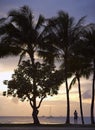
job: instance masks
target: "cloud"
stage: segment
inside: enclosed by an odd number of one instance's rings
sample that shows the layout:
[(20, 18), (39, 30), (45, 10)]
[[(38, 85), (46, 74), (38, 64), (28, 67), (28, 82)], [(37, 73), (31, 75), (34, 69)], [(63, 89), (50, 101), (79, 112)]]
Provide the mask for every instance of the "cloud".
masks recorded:
[(13, 103), (18, 104), (19, 103), (19, 99), (17, 97), (13, 97), (12, 100)]
[(2, 96), (2, 92), (0, 90), (0, 98)]
[(19, 104), (17, 99), (12, 99), (12, 97), (8, 97), (0, 96), (0, 116), (30, 116), (31, 114), (31, 108), (29, 104), (30, 103), (24, 102), (19, 102)]
[(13, 69), (16, 68), (19, 60), (19, 57), (13, 56), (11, 57), (10, 55), (9, 57), (3, 58), (0, 59), (0, 72), (3, 72), (15, 70)]
[(84, 100), (85, 99), (91, 99), (91, 90), (88, 90), (84, 92), (82, 96)]

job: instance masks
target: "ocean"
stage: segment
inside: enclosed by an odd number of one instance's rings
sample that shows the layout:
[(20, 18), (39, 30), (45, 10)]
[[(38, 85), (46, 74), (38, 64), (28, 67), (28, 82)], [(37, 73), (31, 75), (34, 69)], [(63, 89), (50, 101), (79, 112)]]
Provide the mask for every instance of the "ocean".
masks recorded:
[[(0, 119), (0, 124), (14, 124), (19, 123), (20, 124), (29, 123), (33, 123), (33, 121), (32, 117), (28, 116), (1, 116)], [(43, 117), (39, 117), (40, 123), (43, 124), (64, 124), (66, 120), (66, 117), (51, 117), (53, 116), (49, 117), (41, 116)], [(90, 117), (84, 117), (85, 124), (90, 124)], [(73, 125), (74, 124), (74, 120), (72, 116), (70, 119), (70, 121)], [(79, 116), (77, 123), (77, 124), (81, 124), (81, 120)]]

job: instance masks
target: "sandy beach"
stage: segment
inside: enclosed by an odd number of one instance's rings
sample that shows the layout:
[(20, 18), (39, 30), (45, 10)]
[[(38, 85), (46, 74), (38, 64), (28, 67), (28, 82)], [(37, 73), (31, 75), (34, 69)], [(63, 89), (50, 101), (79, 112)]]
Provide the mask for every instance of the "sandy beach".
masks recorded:
[(39, 126), (41, 127), (36, 126), (34, 127), (0, 127), (0, 130), (95, 130), (94, 126), (93, 128), (89, 127), (91, 128), (85, 128), (87, 127), (83, 128), (69, 127), (70, 128), (66, 127), (43, 127)]

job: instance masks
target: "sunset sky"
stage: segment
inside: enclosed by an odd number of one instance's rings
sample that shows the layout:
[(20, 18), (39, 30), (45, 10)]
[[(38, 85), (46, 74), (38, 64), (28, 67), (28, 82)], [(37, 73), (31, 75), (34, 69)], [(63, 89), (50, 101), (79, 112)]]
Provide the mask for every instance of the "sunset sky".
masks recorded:
[[(0, 0), (0, 18), (8, 16), (7, 15), (8, 11), (9, 11), (12, 9), (16, 9), (21, 7), (24, 5), (28, 5), (32, 10), (36, 18), (37, 18), (39, 14), (41, 14), (45, 16), (46, 18), (54, 16), (56, 16), (56, 15), (59, 10), (63, 10), (67, 12), (72, 16), (76, 18), (76, 20), (80, 19), (83, 16), (87, 16), (86, 20), (86, 24), (89, 23), (95, 23), (95, 0)], [(6, 90), (6, 86), (4, 84), (3, 86), (3, 81), (11, 78), (11, 75), (16, 67), (17, 67), (18, 59), (20, 58), (16, 57), (7, 57), (3, 59), (0, 59), (0, 116), (15, 116), (13, 115), (20, 116), (31, 116), (31, 108), (28, 102), (21, 102), (17, 99), (15, 98), (11, 98), (3, 97), (2, 95), (2, 91)], [(66, 99), (65, 86), (63, 83), (62, 86), (60, 88), (59, 93), (58, 95), (53, 97), (49, 97), (43, 101), (42, 106), (41, 106), (39, 115), (44, 116), (42, 115), (50, 116), (48, 115), (59, 116), (65, 116), (66, 114)], [(91, 76), (89, 80), (87, 80), (82, 78), (81, 81), (82, 90), (83, 106), (84, 114), (85, 116), (89, 116), (90, 114), (90, 104), (92, 79)], [(76, 108), (80, 116), (79, 106), (78, 102), (79, 104), (78, 91), (77, 84), (75, 84), (75, 85), (70, 92), (71, 108), (71, 117), (73, 114), (73, 112)]]

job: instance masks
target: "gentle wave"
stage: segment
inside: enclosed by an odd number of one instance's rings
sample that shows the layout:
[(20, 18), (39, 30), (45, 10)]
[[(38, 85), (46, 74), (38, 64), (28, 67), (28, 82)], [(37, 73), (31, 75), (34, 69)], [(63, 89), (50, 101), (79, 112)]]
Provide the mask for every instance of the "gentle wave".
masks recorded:
[[(29, 117), (25, 116), (26, 117), (22, 116), (1, 116), (0, 119), (0, 123), (5, 124), (16, 124), (17, 123), (22, 124), (29, 123), (33, 123), (33, 121), (32, 117), (28, 116)], [(39, 117), (40, 123), (45, 124), (64, 124), (66, 120), (66, 117), (51, 117), (53, 116), (48, 117), (42, 116), (43, 117)], [(90, 117), (84, 117), (85, 124), (90, 124)], [(73, 117), (70, 117), (70, 121), (73, 125), (74, 121)], [(81, 124), (81, 119), (79, 116), (78, 121), (78, 122), (76, 123)]]

